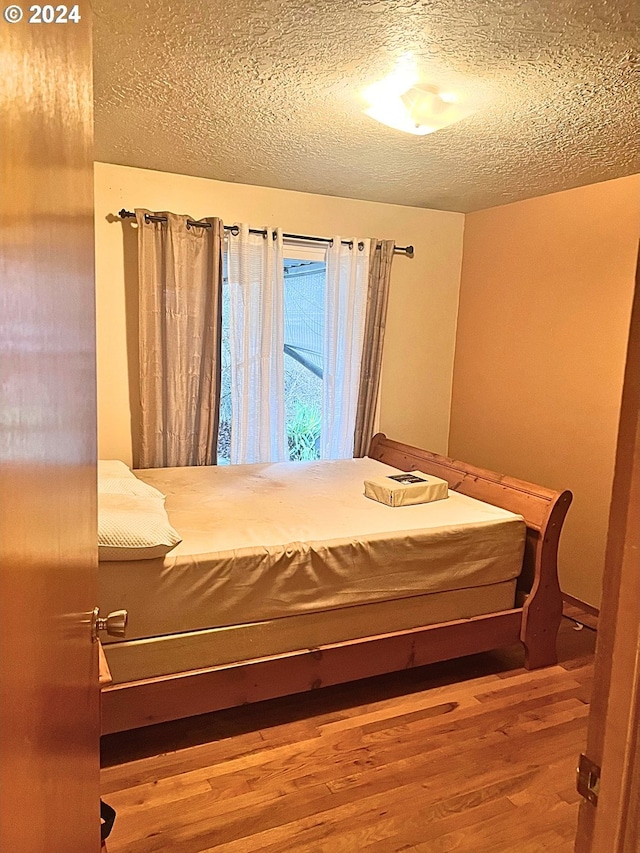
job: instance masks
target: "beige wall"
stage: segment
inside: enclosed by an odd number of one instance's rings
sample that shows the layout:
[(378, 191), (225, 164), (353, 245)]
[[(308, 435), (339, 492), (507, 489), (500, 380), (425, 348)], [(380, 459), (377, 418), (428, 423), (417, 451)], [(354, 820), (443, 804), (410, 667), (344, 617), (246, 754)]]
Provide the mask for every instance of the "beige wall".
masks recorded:
[(640, 228), (640, 176), (633, 176), (470, 214), (466, 218), (452, 402), (449, 452), (453, 456), (515, 476), (575, 492), (559, 553), (562, 590), (595, 606), (599, 601), (629, 317)]
[(106, 164), (95, 164), (99, 454), (103, 458), (119, 458), (131, 462), (132, 408), (130, 404), (129, 369), (135, 374), (135, 338), (126, 330), (136, 312), (134, 231), (113, 218), (121, 208), (145, 207), (154, 210), (168, 210), (193, 216), (218, 215), (226, 222), (245, 221), (255, 226), (278, 225), (286, 231), (321, 235), (366, 236), (394, 239), (400, 245), (414, 244), (416, 253), (413, 259), (397, 255), (393, 265), (380, 405), (380, 428), (394, 438), (442, 452), (447, 450), (452, 375), (464, 218), (461, 214), (284, 191)]

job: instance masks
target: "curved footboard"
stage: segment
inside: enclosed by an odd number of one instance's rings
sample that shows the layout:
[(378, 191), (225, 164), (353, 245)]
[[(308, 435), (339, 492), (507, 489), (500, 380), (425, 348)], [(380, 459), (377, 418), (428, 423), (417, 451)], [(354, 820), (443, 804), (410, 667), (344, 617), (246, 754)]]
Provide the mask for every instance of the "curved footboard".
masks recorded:
[(523, 610), (519, 639), (524, 643), (526, 668), (536, 668), (557, 663), (556, 640), (562, 614), (562, 600), (557, 571), (557, 550), (562, 527), (572, 499), (571, 491), (556, 491), (531, 483), (503, 475), (389, 439), (381, 432), (373, 437), (368, 456), (403, 470), (419, 470), (446, 480), (452, 490), (522, 515), (527, 527), (525, 548), (522, 571), (518, 579), (516, 604)]

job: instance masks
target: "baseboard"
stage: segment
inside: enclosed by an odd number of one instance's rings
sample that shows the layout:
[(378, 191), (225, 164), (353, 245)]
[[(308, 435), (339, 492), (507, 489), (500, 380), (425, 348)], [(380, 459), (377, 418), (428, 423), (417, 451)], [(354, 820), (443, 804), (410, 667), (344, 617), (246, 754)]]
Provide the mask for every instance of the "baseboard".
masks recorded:
[(596, 608), (572, 596), (562, 593), (563, 605), (563, 615), (569, 619), (588, 628), (597, 631), (599, 618), (599, 610)]
[(587, 613), (595, 617), (599, 617), (599, 609), (568, 594), (563, 592), (562, 595), (562, 600), (566, 603), (583, 610)]

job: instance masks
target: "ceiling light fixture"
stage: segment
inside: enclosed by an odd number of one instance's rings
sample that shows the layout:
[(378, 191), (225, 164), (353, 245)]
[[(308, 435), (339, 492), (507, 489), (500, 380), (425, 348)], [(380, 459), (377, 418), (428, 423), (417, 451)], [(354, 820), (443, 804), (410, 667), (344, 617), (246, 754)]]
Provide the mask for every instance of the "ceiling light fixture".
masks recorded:
[(475, 111), (453, 92), (440, 92), (437, 87), (420, 83), (416, 66), (411, 54), (405, 54), (398, 62), (395, 69), (382, 80), (371, 85), (362, 93), (369, 106), (364, 111), (367, 115), (388, 126), (401, 131), (417, 135), (425, 135), (451, 125), (471, 115)]

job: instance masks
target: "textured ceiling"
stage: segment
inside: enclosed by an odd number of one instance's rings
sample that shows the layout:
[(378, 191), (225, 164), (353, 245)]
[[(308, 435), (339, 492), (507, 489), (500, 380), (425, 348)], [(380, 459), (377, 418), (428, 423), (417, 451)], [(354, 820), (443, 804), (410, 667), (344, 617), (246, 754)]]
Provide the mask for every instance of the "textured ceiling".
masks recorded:
[[(285, 0), (94, 0), (96, 160), (256, 185), (464, 212), (639, 172), (640, 90), (640, 3), (636, 0)], [(483, 105), (471, 118), (427, 136), (410, 136), (380, 125), (364, 115), (361, 90), (392, 70), (398, 57), (412, 50), (423, 80), (471, 95)]]

